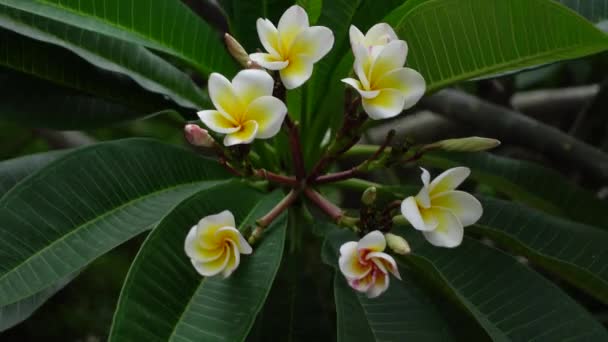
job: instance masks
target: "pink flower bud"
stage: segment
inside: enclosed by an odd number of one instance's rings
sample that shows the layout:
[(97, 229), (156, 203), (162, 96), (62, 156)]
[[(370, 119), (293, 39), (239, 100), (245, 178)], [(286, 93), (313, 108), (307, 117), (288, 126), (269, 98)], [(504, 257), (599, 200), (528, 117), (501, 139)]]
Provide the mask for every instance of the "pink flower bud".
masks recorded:
[(184, 127), (184, 134), (187, 140), (191, 145), (201, 147), (211, 147), (215, 144), (214, 140), (208, 132), (208, 131), (195, 124), (189, 124)]

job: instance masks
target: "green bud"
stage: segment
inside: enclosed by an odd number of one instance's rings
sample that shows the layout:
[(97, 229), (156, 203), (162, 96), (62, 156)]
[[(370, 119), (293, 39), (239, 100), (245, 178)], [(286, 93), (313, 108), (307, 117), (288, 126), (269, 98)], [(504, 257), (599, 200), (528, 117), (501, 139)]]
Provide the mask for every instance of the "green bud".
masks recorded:
[(368, 206), (372, 205), (376, 200), (377, 196), (377, 190), (375, 187), (371, 187), (366, 189), (362, 195), (361, 199), (362, 203)]
[(233, 37), (229, 34), (227, 32), (224, 36), (225, 43), (229, 52), (237, 62), (246, 68), (251, 68), (251, 62), (249, 56), (246, 51), (240, 43)]
[(470, 137), (454, 139), (448, 139), (436, 142), (431, 144), (424, 147), (425, 150), (434, 149), (439, 149), (447, 151), (460, 152), (476, 152), (488, 150), (497, 147), (502, 143), (498, 140), (489, 138), (479, 137), (473, 136), (475, 137)]
[(412, 251), (409, 244), (403, 237), (390, 233), (384, 234), (388, 246), (393, 252), (397, 254), (404, 255), (408, 254)]

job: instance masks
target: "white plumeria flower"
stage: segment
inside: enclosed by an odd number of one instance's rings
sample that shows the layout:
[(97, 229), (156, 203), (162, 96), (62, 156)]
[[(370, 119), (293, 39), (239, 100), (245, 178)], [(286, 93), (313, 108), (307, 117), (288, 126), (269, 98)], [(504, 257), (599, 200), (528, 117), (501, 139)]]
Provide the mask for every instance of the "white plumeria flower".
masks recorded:
[(217, 73), (212, 73), (209, 78), (208, 85), (209, 96), (217, 110), (205, 110), (198, 112), (199, 117), (208, 128), (218, 133), (225, 134), (224, 145), (228, 146), (251, 143), (255, 139), (266, 139), (275, 136), (279, 131), (287, 112), (287, 107), (281, 100), (272, 96), (274, 85), (272, 77), (266, 72), (262, 70), (249, 69), (240, 71), (231, 82), (223, 76)]
[[(391, 35), (386, 33), (384, 38), (376, 38), (376, 32), (372, 37), (368, 31), (369, 38), (365, 36), (362, 41), (355, 31), (355, 39), (351, 38), (353, 51), (355, 58), (354, 69), (358, 79), (346, 78), (341, 81), (356, 89), (361, 94), (364, 111), (373, 119), (385, 119), (393, 117), (415, 105), (425, 93), (426, 84), (422, 75), (413, 69), (403, 67), (406, 60), (408, 48), (405, 41), (396, 39), (392, 40)], [(385, 45), (377, 44), (379, 40), (389, 41)]]
[(416, 196), (411, 196), (402, 201), (401, 210), (403, 215), (415, 229), (422, 231), (427, 241), (436, 246), (452, 248), (460, 245), (463, 239), (463, 228), (477, 222), (483, 214), (483, 209), (479, 201), (473, 196), (466, 192), (454, 190), (470, 175), (470, 170), (465, 167), (457, 167), (445, 171), (430, 182), (430, 174), (426, 169), (422, 169), (422, 177), (423, 187)]
[(312, 74), (314, 64), (327, 54), (331, 49), (334, 43), (333, 33), (327, 27), (317, 26), (310, 27), (307, 14), (302, 7), (296, 5), (289, 7), (279, 20), (278, 27), (274, 26), (270, 20), (261, 18), (257, 20), (257, 30), (261, 43), (268, 53), (256, 53), (250, 54), (250, 59), (268, 70), (279, 70), (281, 79), (286, 89), (293, 89), (298, 87), (308, 80)]
[(386, 247), (386, 241), (384, 235), (378, 231), (372, 231), (365, 236), (358, 242), (353, 241), (343, 244), (340, 248), (339, 266), (347, 281), (350, 286), (357, 291), (365, 293), (370, 298), (376, 297), (383, 293), (389, 287), (389, 278), (388, 273), (392, 273), (396, 278), (401, 279), (395, 260), (389, 255), (383, 252)]
[(224, 278), (230, 276), (236, 269), (240, 262), (240, 254), (252, 254), (252, 248), (237, 229), (235, 227), (235, 219), (230, 211), (224, 211), (218, 214), (207, 216), (200, 220), (197, 225), (193, 226), (186, 237), (185, 244), (185, 252), (190, 259), (197, 272), (203, 276), (210, 277), (221, 273)]
[(390, 42), (394, 40), (398, 40), (398, 37), (394, 31), (391, 26), (385, 23), (378, 23), (369, 29), (365, 36), (358, 28), (353, 25), (350, 26), (349, 33), (350, 41), (352, 46), (359, 44), (363, 45), (366, 48), (372, 48), (376, 46), (384, 46)]

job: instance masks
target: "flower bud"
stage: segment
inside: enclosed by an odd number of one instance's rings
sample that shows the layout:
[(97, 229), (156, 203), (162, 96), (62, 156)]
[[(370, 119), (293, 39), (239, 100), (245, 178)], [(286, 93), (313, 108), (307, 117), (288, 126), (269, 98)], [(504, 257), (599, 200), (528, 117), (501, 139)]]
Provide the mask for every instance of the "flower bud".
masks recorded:
[(224, 36), (225, 43), (229, 52), (237, 62), (241, 65), (246, 68), (250, 68), (252, 63), (247, 53), (241, 44), (233, 37), (229, 34), (227, 32)]
[(386, 233), (385, 237), (388, 247), (394, 252), (401, 255), (405, 255), (410, 253), (411, 249), (409, 244), (403, 237), (390, 233)]
[(491, 149), (498, 146), (502, 143), (498, 140), (490, 138), (478, 137), (474, 136), (472, 137), (461, 138), (455, 139), (448, 139), (436, 142), (425, 146), (424, 149), (439, 149), (447, 151), (460, 152), (477, 152)]
[(371, 187), (366, 189), (362, 195), (361, 199), (362, 203), (368, 206), (372, 205), (375, 201), (377, 197), (377, 190), (375, 187)]
[(187, 140), (191, 145), (199, 147), (211, 147), (215, 144), (214, 140), (208, 132), (208, 131), (195, 124), (189, 124), (184, 127), (184, 134)]

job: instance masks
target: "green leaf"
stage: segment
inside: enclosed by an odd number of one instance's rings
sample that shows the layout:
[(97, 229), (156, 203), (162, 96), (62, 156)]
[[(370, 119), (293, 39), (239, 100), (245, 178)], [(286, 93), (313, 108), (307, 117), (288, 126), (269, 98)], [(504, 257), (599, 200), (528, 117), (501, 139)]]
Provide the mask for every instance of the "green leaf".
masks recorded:
[(570, 8), (594, 23), (597, 23), (602, 21), (608, 19), (608, 0), (555, 0), (558, 2)]
[(282, 194), (278, 191), (264, 197), (258, 192), (241, 184), (233, 183), (200, 192), (179, 205), (165, 217), (144, 243), (130, 270), (121, 294), (110, 337), (111, 341), (139, 340), (158, 341), (238, 341), (244, 340), (268, 294), (281, 261), (287, 224), (286, 215), (279, 217), (268, 229), (260, 243), (256, 245), (252, 255), (243, 255), (238, 269), (227, 279), (216, 277), (203, 278), (196, 272), (184, 251), (184, 241), (189, 229), (205, 216), (227, 210), (232, 212), (241, 229), (247, 228), (280, 201)]
[(424, 279), (432, 284), (445, 296), (459, 305), (467, 312), (472, 315), (494, 341), (519, 341), (542, 340), (548, 341), (579, 340), (599, 341), (608, 339), (607, 330), (578, 304), (557, 287), (513, 258), (496, 249), (484, 245), (467, 237), (459, 247), (452, 249), (434, 247), (424, 240), (419, 232), (411, 230), (405, 232), (401, 229), (400, 234), (406, 236), (412, 248), (413, 253), (405, 257), (397, 257), (399, 264), (408, 265)]
[(189, 151), (145, 139), (129, 139), (93, 145), (79, 149), (56, 161), (20, 183), (0, 199), (0, 307), (20, 301), (47, 288), (61, 279), (81, 269), (99, 256), (134, 236), (155, 226), (162, 217), (181, 200), (200, 190), (214, 186), (226, 180), (229, 175), (214, 161), (201, 158)]
[(221, 4), (228, 16), (230, 32), (249, 53), (255, 52), (256, 48), (261, 48), (261, 44), (258, 37), (256, 26), (256, 22), (258, 18), (267, 18), (267, 0), (251, 0), (247, 1), (231, 0), (221, 0)]
[(62, 289), (75, 278), (75, 275), (70, 275), (44, 290), (22, 300), (18, 302), (5, 306), (0, 307), (0, 332), (4, 331), (20, 323), (28, 318), (49, 299)]
[(68, 151), (62, 150), (28, 155), (0, 162), (0, 198), (13, 187), (26, 177), (34, 173), (47, 165), (53, 161), (65, 155)]
[(530, 162), (502, 157), (487, 153), (458, 153), (433, 152), (424, 155), (421, 160), (421, 165), (448, 169), (457, 166), (468, 166), (472, 169), (471, 178), (493, 187), (498, 191), (516, 200), (558, 216), (564, 216), (591, 225), (608, 228), (608, 215), (604, 215), (608, 209), (608, 203), (597, 198), (589, 192), (578, 187), (556, 171), (544, 167)]
[(323, 257), (325, 262), (336, 268), (336, 275), (334, 283), (334, 291), (336, 303), (338, 341), (446, 341), (453, 340), (445, 322), (427, 296), (408, 279), (401, 281), (391, 276), (389, 289), (379, 297), (372, 299), (367, 298), (364, 294), (357, 293), (348, 286), (338, 268), (339, 248), (345, 242), (358, 240), (355, 234), (349, 231), (342, 230), (332, 225), (333, 232), (327, 237), (323, 252)]
[(304, 8), (308, 15), (310, 24), (314, 25), (320, 17), (323, 6), (323, 0), (297, 0), (295, 3)]
[(215, 71), (231, 76), (236, 70), (234, 62), (224, 48), (218, 34), (179, 0), (115, 0), (93, 1), (67, 0), (0, 0), (0, 4), (65, 23), (91, 32), (95, 32), (152, 48), (170, 54), (187, 62), (204, 75)]
[(79, 91), (55, 85), (49, 82), (7, 70), (3, 73), (0, 67), (0, 83), (11, 86), (3, 88), (0, 94), (0, 119), (15, 122), (21, 125), (60, 129), (75, 129), (92, 128), (143, 117), (155, 115), (162, 112), (142, 112), (118, 103), (105, 100), (95, 96), (91, 96)]
[[(147, 90), (167, 96), (183, 107), (196, 108), (207, 105), (209, 101), (186, 74), (164, 60), (138, 45), (73, 26), (57, 21), (0, 5), (0, 26), (31, 38), (65, 48), (97, 67), (126, 75)], [(42, 78), (65, 85), (76, 86), (85, 85), (90, 89), (94, 87), (91, 81), (86, 81), (87, 73), (79, 74), (75, 67), (83, 68), (81, 61), (73, 65), (67, 63), (76, 58), (71, 56), (68, 60), (59, 59), (67, 54), (56, 49), (44, 51), (49, 46), (27, 41), (21, 44), (13, 41), (11, 45), (5, 47), (1, 53), (7, 56), (8, 65), (22, 71), (28, 72), (36, 75), (41, 74)], [(29, 55), (32, 51), (40, 54)], [(122, 94), (122, 99), (128, 96)]]
[(395, 27), (399, 36), (407, 41), (409, 46), (408, 65), (422, 73), (427, 82), (427, 91), (431, 92), (456, 82), (480, 76), (499, 73), (552, 62), (581, 57), (606, 50), (608, 46), (608, 37), (583, 18), (567, 8), (551, 0), (415, 0), (409, 7), (407, 2), (388, 16), (387, 21)]
[(608, 255), (606, 248), (608, 244), (608, 232), (592, 227), (556, 218), (510, 202), (486, 198), (481, 201), (484, 209), (484, 214), (479, 222), (474, 226), (468, 229), (490, 237), (513, 251), (526, 257), (532, 262), (547, 269), (606, 304), (608, 304)]

